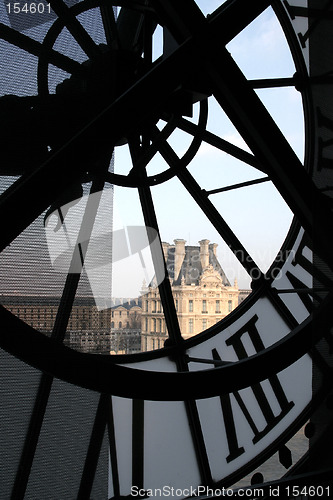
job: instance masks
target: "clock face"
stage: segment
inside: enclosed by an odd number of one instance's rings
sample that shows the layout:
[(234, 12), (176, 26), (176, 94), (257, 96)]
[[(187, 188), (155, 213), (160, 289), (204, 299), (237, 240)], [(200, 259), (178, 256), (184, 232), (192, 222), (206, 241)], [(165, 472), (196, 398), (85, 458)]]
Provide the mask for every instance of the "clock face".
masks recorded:
[[(12, 362), (14, 386), (25, 383), (17, 374), (22, 370), (34, 391), (22, 414), (25, 422), (22, 443), (11, 463), (6, 488), (13, 498), (48, 497), (47, 484), (62, 498), (89, 493), (97, 497), (150, 496), (157, 489), (186, 498), (198, 487), (219, 488), (230, 486), (279, 449), (307, 421), (315, 404), (326, 395), (326, 380), (331, 371), (331, 248), (332, 140), (333, 106), (331, 102), (331, 7), (322, 2), (272, 1), (228, 1), (207, 13), (203, 2), (167, 0), (108, 3), (96, 0), (69, 4), (56, 0), (29, 6), (7, 5), (0, 33), (7, 54), (17, 55), (10, 83), (5, 82), (0, 103), (9, 125), (3, 132), (5, 139), (1, 197), (3, 306), (0, 310), (4, 364)], [(230, 314), (213, 325), (203, 324), (202, 332), (187, 339), (179, 319), (177, 301), (162, 244), (164, 227), (194, 227), (203, 221), (230, 257), (230, 261), (251, 284), (252, 294)], [(130, 355), (86, 354), (64, 345), (75, 310), (89, 286), (100, 312), (111, 308), (111, 294), (123, 293), (122, 285), (153, 282), (165, 327), (164, 348)], [(282, 32), (292, 65), (291, 73), (252, 79), (238, 62), (236, 40), (249, 29), (256, 33), (262, 18)], [(265, 101), (266, 89), (286, 89), (302, 103), (304, 135), (304, 158)], [(40, 316), (34, 324), (8, 305), (8, 295), (52, 297), (54, 313), (50, 335), (44, 334)], [(73, 469), (68, 485), (56, 479), (41, 486), (37, 473), (50, 449), (47, 436), (63, 438), (66, 426), (73, 442), (63, 442), (63, 465), (58, 465), (58, 478)], [(225, 192), (238, 192), (231, 200), (233, 215), (250, 223), (248, 242), (239, 236), (226, 217)], [(264, 240), (264, 251), (274, 239), (275, 253), (269, 264), (255, 260), (248, 249), (253, 235)], [(231, 125), (242, 147), (226, 139), (219, 125)], [(219, 161), (229, 154), (235, 181), (225, 183), (230, 178)], [(208, 146), (221, 156), (204, 165), (201, 156)], [(205, 277), (219, 288), (221, 280), (208, 265)], [(274, 225), (262, 216), (276, 203)], [(258, 219), (247, 217), (254, 205), (261, 214)], [(19, 50), (23, 50), (27, 61), (20, 67)], [(77, 470), (72, 467), (73, 449), (77, 454)], [(54, 464), (42, 466), (47, 478)], [(117, 203), (124, 221), (117, 218)]]

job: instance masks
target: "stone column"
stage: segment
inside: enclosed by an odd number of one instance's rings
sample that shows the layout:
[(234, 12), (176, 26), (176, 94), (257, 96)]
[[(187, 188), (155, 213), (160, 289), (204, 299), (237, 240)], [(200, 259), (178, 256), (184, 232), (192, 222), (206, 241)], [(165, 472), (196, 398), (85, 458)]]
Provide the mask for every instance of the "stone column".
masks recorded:
[(202, 268), (203, 270), (209, 266), (209, 240), (206, 239), (204, 240), (199, 241), (200, 247), (200, 257)]
[(182, 265), (185, 257), (185, 245), (186, 241), (181, 239), (176, 239), (174, 240), (175, 246), (175, 254), (174, 275), (174, 280), (177, 280)]

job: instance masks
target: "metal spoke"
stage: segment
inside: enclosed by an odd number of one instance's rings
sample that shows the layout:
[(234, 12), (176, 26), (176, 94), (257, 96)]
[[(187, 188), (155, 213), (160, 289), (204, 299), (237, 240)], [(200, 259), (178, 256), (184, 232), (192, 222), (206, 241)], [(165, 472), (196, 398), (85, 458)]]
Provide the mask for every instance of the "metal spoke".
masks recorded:
[(199, 185), (187, 169), (177, 169), (179, 159), (169, 144), (166, 143), (161, 146), (160, 152), (164, 159), (175, 172), (177, 176), (189, 193), (197, 203), (201, 209), (235, 255), (239, 261), (249, 274), (251, 276), (261, 276), (261, 272), (259, 268), (252, 258), (212, 203), (209, 201), (207, 194)]
[(21, 49), (37, 57), (43, 56), (48, 62), (61, 69), (71, 74), (84, 74), (85, 72), (84, 68), (79, 63), (60, 53), (53, 49), (45, 49), (45, 46), (39, 42), (17, 31), (12, 28), (0, 23), (0, 38)]
[[(143, 13), (136, 9), (133, 9), (123, 6), (120, 11), (117, 20), (118, 37), (119, 37), (120, 46), (122, 49), (132, 51), (136, 49), (138, 53), (142, 54), (142, 31), (144, 20)], [(139, 0), (138, 5), (140, 8), (144, 6), (146, 0)]]
[(160, 16), (164, 23), (172, 33), (173, 37), (180, 43), (184, 42), (188, 37), (192, 36), (201, 44), (206, 34), (216, 36), (218, 35), (220, 39), (220, 44), (225, 45), (228, 43), (261, 14), (265, 9), (271, 5), (270, 0), (256, 0), (255, 2), (246, 0), (229, 0), (209, 16), (206, 29), (202, 30), (202, 21), (203, 15), (193, 0), (182, 0), (182, 2), (175, 0), (151, 0), (151, 2)]
[[(42, 373), (39, 386), (24, 445), (16, 478), (14, 483), (11, 500), (19, 500), (24, 498), (25, 493), (28, 482), (31, 469), (38, 443), (39, 437), (53, 382), (53, 376), (46, 373)], [(69, 273), (67, 276), (51, 336), (52, 339), (62, 343), (65, 337), (67, 327), (74, 301), (80, 278), (80, 273)], [(97, 208), (96, 199), (92, 204), (88, 201), (78, 237), (79, 242), (82, 230), (86, 236), (90, 234), (92, 230)], [(99, 191), (103, 189), (104, 181), (96, 180), (92, 185), (91, 190), (91, 194)], [(96, 212), (92, 215), (93, 209)]]
[[(63, 176), (66, 175), (68, 185), (76, 179), (85, 171), (88, 160), (93, 164), (102, 157), (113, 149), (113, 140), (127, 135), (128, 131), (142, 123), (153, 111), (159, 108), (166, 98), (179, 84), (180, 80), (190, 67), (189, 57), (190, 45), (181, 48), (164, 60), (156, 64), (152, 70), (97, 116), (87, 124), (83, 124), (82, 128), (56, 151), (49, 155), (48, 159), (28, 175), (24, 175), (0, 196), (0, 213), (3, 235), (0, 245), (0, 250), (4, 248), (34, 220), (41, 213), (46, 209), (63, 190)], [(22, 206), (29, 206), (29, 210), (22, 211)]]
[(83, 50), (89, 58), (94, 58), (99, 56), (100, 52), (97, 46), (90, 36), (70, 10), (65, 3), (61, 0), (49, 0), (51, 7)]
[(260, 171), (265, 172), (264, 168), (253, 155), (242, 149), (227, 141), (207, 130), (201, 131), (197, 125), (181, 117), (177, 122), (177, 127), (182, 130), (194, 136), (200, 134), (203, 141), (211, 145), (220, 150), (229, 154), (255, 168)]
[(116, 20), (115, 15), (114, 8), (111, 4), (107, 3), (103, 3), (100, 7), (101, 16), (107, 43), (110, 48), (113, 44), (117, 48), (119, 48), (117, 30)]
[[(164, 268), (164, 279), (158, 286), (168, 334), (173, 344), (178, 345), (182, 340), (179, 324), (168, 274), (165, 261), (163, 262)], [(154, 229), (157, 233), (160, 240), (161, 241), (159, 229), (154, 206), (149, 186), (140, 186), (138, 190), (140, 200), (145, 223), (146, 226)], [(136, 161), (140, 154), (139, 140), (134, 141), (133, 138), (129, 143), (133, 164), (135, 170), (136, 165)], [(153, 263), (156, 275), (161, 266), (160, 259), (153, 252), (152, 255)], [(142, 171), (141, 175), (144, 176), (145, 172)]]
[[(257, 0), (249, 2), (248, 0), (228, 0), (211, 15), (208, 20), (209, 28), (209, 32), (214, 36), (219, 36), (222, 44), (225, 45), (231, 41), (235, 37), (245, 28), (257, 18), (266, 9), (271, 6), (271, 0)], [(191, 19), (189, 15), (187, 19)]]
[(77, 500), (85, 500), (90, 497), (97, 468), (104, 437), (107, 422), (109, 407), (109, 402), (110, 396), (105, 394), (101, 394), (98, 405), (94, 423), (90, 438), (90, 440), (85, 462), (78, 493)]
[[(134, 165), (129, 174), (129, 178), (138, 174), (142, 173), (144, 169), (152, 159), (159, 150), (161, 146), (175, 130), (176, 124), (175, 120), (171, 119), (165, 126), (162, 130), (157, 133), (153, 133), (153, 140), (150, 142), (150, 138), (145, 148), (141, 148), (139, 152)], [(147, 140), (147, 138), (144, 139)]]
[[(265, 166), (265, 170), (289, 206), (303, 226), (310, 232), (313, 228), (313, 212), (310, 200), (314, 200), (316, 196), (313, 184), (299, 159), (256, 94), (249, 86), (247, 81), (226, 50), (220, 50), (217, 63), (217, 54), (207, 63), (207, 68), (214, 86), (213, 92), (217, 100), (261, 163)], [(302, 190), (296, 188), (302, 183)]]
[[(164, 259), (165, 276), (163, 281), (159, 285), (159, 291), (169, 338), (169, 344), (179, 347), (174, 353), (174, 361), (177, 367), (177, 371), (181, 372), (188, 371), (188, 366), (184, 352), (182, 348), (183, 341), (180, 330), (179, 323), (170, 282)], [(208, 458), (196, 402), (191, 400), (184, 401), (194, 446), (203, 483), (208, 484), (212, 484), (212, 477)], [(146, 226), (154, 228), (157, 232), (160, 238), (159, 230), (150, 189), (148, 186), (138, 188), (143, 213)], [(134, 164), (138, 153), (138, 142), (137, 140), (134, 148), (132, 143), (131, 152)], [(159, 262), (154, 262), (155, 270), (159, 264)], [(154, 255), (152, 255), (153, 261), (154, 261)]]
[(259, 79), (249, 80), (249, 83), (253, 89), (263, 89), (272, 88), (291, 87), (295, 87), (298, 82), (295, 77), (287, 77), (285, 78), (276, 78), (268, 79), (270, 78), (263, 79)]
[(143, 49), (144, 63), (146, 70), (149, 70), (152, 64), (153, 56), (153, 34), (156, 24), (152, 20), (151, 16), (148, 12), (144, 17), (143, 32)]
[(207, 195), (215, 194), (245, 187), (265, 182), (269, 181), (271, 180), (267, 177), (263, 177), (265, 178), (256, 179), (236, 184), (224, 187), (211, 190), (207, 191), (206, 192)]
[[(215, 17), (215, 23), (208, 22), (192, 0), (185, 0), (181, 4), (175, 0), (152, 0), (167, 18), (170, 24), (170, 30), (179, 43), (183, 43), (190, 37), (196, 42), (198, 66), (202, 74), (206, 75), (212, 93), (220, 105), (259, 161), (265, 168), (266, 172), (300, 223), (310, 235), (315, 231), (318, 235), (318, 250), (323, 258), (333, 266), (331, 253), (327, 251), (327, 235), (331, 235), (332, 218), (329, 205), (314, 184), (294, 151), (257, 95), (248, 82), (227, 50), (223, 46), (226, 42), (228, 30), (228, 8), (231, 4), (241, 6), (244, 2), (240, 0), (228, 2), (223, 15), (223, 8)], [(264, 6), (265, 2), (254, 2), (255, 7)], [(171, 11), (177, 22), (172, 22)], [(321, 224), (321, 232), (316, 228)], [(246, 2), (252, 6), (253, 2)], [(297, 188), (301, 185), (302, 189)]]
[(311, 294), (323, 292), (330, 292), (332, 288), (318, 287), (314, 287), (310, 288), (301, 288), (281, 289), (275, 288), (277, 294), (291, 294), (295, 293), (300, 294), (304, 293), (305, 294)]

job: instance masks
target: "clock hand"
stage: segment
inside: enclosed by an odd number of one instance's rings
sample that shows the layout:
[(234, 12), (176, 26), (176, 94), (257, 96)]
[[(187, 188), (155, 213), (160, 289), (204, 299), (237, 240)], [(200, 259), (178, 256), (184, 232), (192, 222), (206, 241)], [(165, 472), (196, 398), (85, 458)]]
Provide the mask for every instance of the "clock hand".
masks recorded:
[[(191, 70), (191, 40), (159, 63), (114, 102), (106, 107), (97, 117), (83, 127), (67, 141), (38, 168), (32, 174), (21, 176), (5, 194), (0, 197), (0, 215), (2, 219), (4, 239), (1, 248), (5, 248), (10, 242), (57, 198), (62, 191), (63, 183), (63, 178), (65, 174), (69, 183), (74, 181), (85, 169), (86, 160), (93, 162), (97, 156), (113, 149), (115, 137), (125, 135), (133, 123), (133, 128), (138, 127), (141, 120), (155, 110), (160, 108), (161, 103), (165, 102), (165, 97), (172, 93)], [(22, 212), (19, 207), (29, 205), (31, 210)], [(94, 142), (93, 153), (91, 146)], [(43, 192), (39, 187), (43, 185)], [(6, 217), (10, 213), (12, 217)], [(220, 19), (219, 14), (216, 19)], [(71, 168), (66, 167), (70, 164)]]
[[(97, 160), (112, 150), (116, 138), (126, 136), (131, 128), (137, 128), (149, 114), (153, 115), (161, 107), (161, 103), (165, 102), (165, 96), (170, 95), (190, 68), (189, 47), (184, 46), (159, 63), (155, 67), (112, 103), (107, 106), (97, 117), (86, 124), (70, 138), (54, 153), (49, 155), (48, 159), (33, 172), (22, 176), (0, 198), (0, 217), (2, 221), (4, 235), (1, 248), (5, 248), (11, 241), (57, 198), (63, 189), (63, 179), (65, 175), (67, 183), (73, 182), (85, 171), (87, 163), (91, 162), (95, 165)], [(26, 205), (30, 207), (30, 212), (20, 210)]]

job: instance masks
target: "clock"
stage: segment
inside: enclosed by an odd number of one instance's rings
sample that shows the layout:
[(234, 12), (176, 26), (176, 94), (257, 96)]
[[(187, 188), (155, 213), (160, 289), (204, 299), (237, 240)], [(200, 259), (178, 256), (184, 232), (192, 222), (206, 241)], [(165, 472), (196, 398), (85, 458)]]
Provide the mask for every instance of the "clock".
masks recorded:
[[(230, 487), (277, 451), (287, 469), (292, 465), (285, 442), (312, 417), (307, 433), (320, 451), (306, 457), (281, 484), (290, 489), (293, 480), (309, 485), (327, 484), (331, 471), (316, 472), (315, 461), (324, 455), (330, 424), (332, 358), (331, 312), (332, 298), (331, 210), (332, 174), (331, 31), (332, 11), (331, 2), (315, 1), (245, 0), (227, 1), (205, 17), (194, 0), (162, 0), (112, 2), (89, 0), (70, 5), (60, 0), (37, 4), (38, 22), (31, 2), (26, 8), (7, 4), (7, 20), (0, 25), (3, 48), (11, 55), (25, 51), (28, 89), (18, 68), (10, 70), (21, 85), (6, 82), (0, 103), (8, 126), (2, 130), (5, 140), (1, 173), (3, 189), (0, 199), (3, 262), (3, 296), (8, 282), (15, 281), (22, 262), (28, 288), (43, 297), (43, 277), (33, 278), (45, 261), (41, 235), (51, 216), (57, 214), (59, 228), (86, 194), (83, 219), (77, 227), (66, 275), (54, 284), (49, 270), (47, 288), (62, 286), (50, 336), (3, 306), (0, 310), (2, 355), (5, 368), (4, 412), (6, 425), (16, 421), (19, 439), (10, 434), (4, 448), (8, 450), (7, 496), (14, 498), (118, 498), (122, 496), (194, 496)], [(151, 260), (168, 334), (164, 347), (155, 351), (130, 355), (89, 354), (77, 351), (63, 344), (74, 302), (79, 296), (85, 268), (88, 275), (89, 243), (102, 212), (103, 198), (114, 186), (136, 193), (151, 252)], [(184, 340), (180, 328), (167, 267), (163, 257), (159, 220), (153, 195), (155, 189), (162, 191), (176, 178), (252, 279), (252, 294), (231, 314), (194, 337)], [(295, 216), (282, 246), (268, 270), (262, 271), (212, 200), (212, 193), (223, 192), (223, 180), (213, 179), (214, 190), (204, 188), (192, 172), (192, 164), (206, 143), (265, 174), (264, 178), (247, 180), (246, 186), (271, 181)], [(283, 30), (296, 71), (287, 78), (247, 80), (225, 46), (270, 7)], [(256, 93), (256, 88), (293, 87), (301, 94), (304, 116), (305, 154), (302, 162)], [(251, 154), (210, 131), (211, 96), (247, 144)], [(128, 145), (131, 161), (128, 171), (116, 170), (117, 149)], [(178, 151), (170, 139), (174, 131), (187, 134), (186, 150)], [(155, 58), (152, 43), (157, 32), (163, 34), (163, 50)], [(163, 161), (163, 167), (150, 167), (157, 153)], [(24, 25), (12, 16), (30, 15)], [(325, 418), (320, 431), (317, 421), (324, 412)]]

